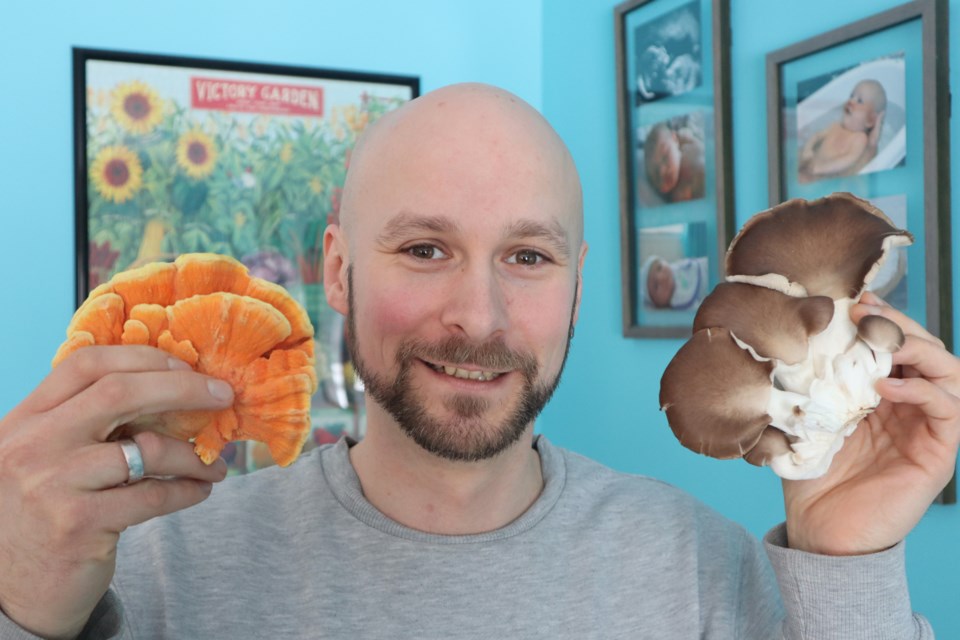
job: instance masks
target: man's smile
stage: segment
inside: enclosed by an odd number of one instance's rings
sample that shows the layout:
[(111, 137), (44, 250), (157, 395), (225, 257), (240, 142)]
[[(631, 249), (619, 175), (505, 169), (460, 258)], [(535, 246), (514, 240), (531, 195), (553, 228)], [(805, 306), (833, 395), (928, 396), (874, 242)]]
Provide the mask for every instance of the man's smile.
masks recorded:
[(486, 371), (478, 369), (471, 370), (448, 365), (435, 364), (424, 360), (420, 360), (425, 364), (436, 372), (445, 374), (449, 376), (462, 379), (486, 382), (491, 381), (503, 375), (503, 372), (490, 371)]

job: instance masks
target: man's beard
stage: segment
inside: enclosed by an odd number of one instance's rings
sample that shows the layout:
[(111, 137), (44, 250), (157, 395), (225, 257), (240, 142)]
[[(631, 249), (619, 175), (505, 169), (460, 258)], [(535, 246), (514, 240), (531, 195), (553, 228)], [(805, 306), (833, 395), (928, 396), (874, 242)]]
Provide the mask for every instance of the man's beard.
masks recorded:
[[(546, 405), (559, 383), (573, 336), (573, 309), (563, 359), (556, 375), (550, 381), (538, 381), (539, 367), (533, 355), (512, 350), (500, 339), (478, 345), (457, 335), (432, 343), (416, 340), (405, 340), (399, 345), (395, 358), (399, 371), (393, 381), (373, 372), (361, 358), (355, 321), (353, 271), (350, 265), (348, 273), (347, 343), (355, 371), (364, 382), (365, 392), (390, 414), (404, 432), (426, 451), (446, 459), (456, 461), (479, 461), (496, 456), (517, 442)], [(510, 371), (512, 375), (520, 374), (524, 382), (515, 406), (500, 424), (490, 424), (483, 416), (492, 406), (488, 399), (465, 394), (456, 394), (443, 400), (443, 407), (453, 415), (445, 421), (427, 411), (424, 405), (426, 398), (418, 398), (410, 379), (411, 370), (418, 360), (434, 363), (441, 362), (451, 365), (469, 364), (485, 371)]]

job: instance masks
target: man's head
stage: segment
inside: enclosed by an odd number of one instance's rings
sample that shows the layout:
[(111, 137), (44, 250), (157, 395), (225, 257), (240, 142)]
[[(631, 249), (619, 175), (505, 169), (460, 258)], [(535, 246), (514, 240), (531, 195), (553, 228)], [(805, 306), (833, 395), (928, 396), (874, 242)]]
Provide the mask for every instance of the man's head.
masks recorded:
[(668, 193), (676, 187), (679, 181), (680, 173), (681, 155), (679, 143), (676, 133), (665, 123), (660, 123), (652, 127), (644, 142), (644, 160), (647, 176), (651, 184), (659, 193), (664, 194)]
[(352, 355), (370, 397), (385, 416), (427, 450), (450, 459), (473, 460), (494, 456), (525, 434), (554, 389), (564, 362), (579, 301), (579, 279), (584, 255), (581, 189), (573, 161), (559, 137), (538, 113), (514, 95), (486, 85), (464, 84), (436, 90), (389, 114), (372, 126), (354, 151), (341, 202), (340, 226), (330, 226), (325, 236), (325, 287), (332, 306), (348, 316)]
[(844, 105), (844, 109), (841, 126), (852, 131), (866, 132), (873, 128), (877, 121), (879, 115), (885, 111), (887, 102), (886, 93), (881, 84), (877, 80), (868, 79), (860, 82), (854, 87), (849, 98)]

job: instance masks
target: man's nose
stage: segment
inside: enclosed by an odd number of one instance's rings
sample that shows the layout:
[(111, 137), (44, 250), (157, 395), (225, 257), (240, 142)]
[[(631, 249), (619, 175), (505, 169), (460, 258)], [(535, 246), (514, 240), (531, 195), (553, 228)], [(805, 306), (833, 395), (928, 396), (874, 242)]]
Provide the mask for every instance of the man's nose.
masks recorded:
[(505, 331), (508, 325), (508, 301), (502, 280), (493, 267), (476, 265), (466, 267), (449, 283), (447, 297), (442, 314), (442, 322), (453, 332), (475, 341), (484, 341), (495, 337)]

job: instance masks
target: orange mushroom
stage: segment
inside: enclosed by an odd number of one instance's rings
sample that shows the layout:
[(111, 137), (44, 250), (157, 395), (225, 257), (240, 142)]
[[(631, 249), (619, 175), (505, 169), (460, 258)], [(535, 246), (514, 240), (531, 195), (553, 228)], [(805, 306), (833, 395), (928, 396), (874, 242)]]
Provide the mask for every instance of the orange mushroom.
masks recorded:
[(79, 348), (92, 345), (138, 344), (155, 346), (191, 364), (197, 371), (228, 381), (236, 392), (233, 407), (219, 411), (184, 411), (145, 416), (120, 428), (124, 435), (147, 429), (194, 442), (195, 451), (207, 465), (213, 462), (230, 440), (256, 440), (266, 444), (278, 465), (287, 466), (297, 458), (310, 431), (310, 400), (318, 385), (314, 362), (313, 328), (303, 307), (282, 287), (249, 275), (245, 266), (230, 257), (213, 254), (183, 254), (173, 263), (155, 263), (121, 273), (94, 290), (75, 314), (67, 330), (67, 338), (54, 356), (53, 367)]

